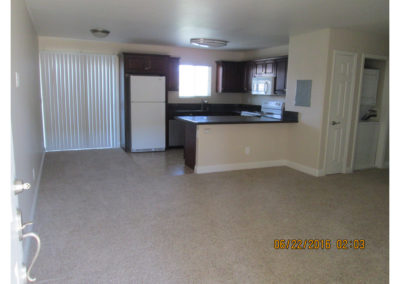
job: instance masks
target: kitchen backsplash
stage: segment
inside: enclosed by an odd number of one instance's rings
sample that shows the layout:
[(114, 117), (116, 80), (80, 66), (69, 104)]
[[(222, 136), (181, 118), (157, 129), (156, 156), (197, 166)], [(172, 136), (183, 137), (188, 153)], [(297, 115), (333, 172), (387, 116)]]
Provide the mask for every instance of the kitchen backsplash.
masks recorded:
[(179, 92), (168, 92), (168, 102), (176, 104), (185, 103), (201, 103), (202, 99), (206, 100), (210, 103), (215, 104), (243, 104), (262, 105), (263, 102), (270, 101), (285, 101), (285, 96), (255, 96), (250, 94), (240, 93), (214, 93), (209, 97), (197, 97), (183, 98), (179, 97)]

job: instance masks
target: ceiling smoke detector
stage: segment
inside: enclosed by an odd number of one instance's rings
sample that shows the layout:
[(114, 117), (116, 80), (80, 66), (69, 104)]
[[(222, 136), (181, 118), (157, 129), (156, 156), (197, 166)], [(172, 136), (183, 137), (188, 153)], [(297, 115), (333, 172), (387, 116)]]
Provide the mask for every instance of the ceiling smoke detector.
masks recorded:
[(190, 41), (191, 44), (202, 47), (211, 48), (209, 47), (215, 48), (222, 47), (227, 45), (228, 41), (224, 40), (215, 39), (199, 38), (192, 38)]
[(105, 29), (100, 29), (96, 28), (98, 29), (92, 29), (90, 30), (93, 35), (94, 36), (98, 38), (103, 38), (109, 35), (110, 31)]

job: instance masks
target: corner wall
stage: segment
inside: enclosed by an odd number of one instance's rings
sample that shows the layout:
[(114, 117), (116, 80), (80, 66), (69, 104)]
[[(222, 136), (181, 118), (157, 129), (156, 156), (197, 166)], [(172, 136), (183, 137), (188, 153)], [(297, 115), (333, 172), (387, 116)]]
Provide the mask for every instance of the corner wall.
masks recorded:
[[(299, 112), (299, 123), (292, 126), (288, 134), (288, 147), (286, 159), (310, 168), (319, 169), (319, 157), (321, 144), (322, 126), (326, 93), (325, 94), (328, 72), (328, 63), (330, 32), (329, 28), (304, 34), (296, 35), (291, 36), (289, 42), (289, 55), (287, 81), (287, 92), (285, 101), (287, 110)], [(311, 107), (305, 107), (295, 106), (295, 100), (297, 80), (312, 80)]]
[[(16, 178), (22, 179), (27, 182), (31, 183), (32, 189), (19, 195), (19, 206), (23, 215), (23, 222), (32, 221), (34, 213), (44, 155), (41, 112), (41, 101), (39, 83), (38, 39), (29, 16), (24, 0), (11, 0), (11, 123), (14, 152), (14, 157)], [(18, 72), (20, 76), (20, 86), (16, 88), (15, 72)], [(27, 255), (29, 242), (24, 242), (24, 248), (25, 258)], [(35, 171), (35, 179), (33, 176), (33, 171)]]

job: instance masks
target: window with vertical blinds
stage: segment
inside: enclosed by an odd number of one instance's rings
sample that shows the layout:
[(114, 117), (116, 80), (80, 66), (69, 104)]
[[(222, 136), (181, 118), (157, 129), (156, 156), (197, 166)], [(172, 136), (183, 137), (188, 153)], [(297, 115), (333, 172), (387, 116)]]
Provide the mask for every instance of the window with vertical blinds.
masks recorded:
[(40, 70), (42, 103), (43, 123), (46, 151), (55, 151), (104, 148), (114, 148), (119, 147), (119, 124), (118, 101), (118, 59), (116, 55), (107, 55), (72, 53), (42, 51), (40, 55)]

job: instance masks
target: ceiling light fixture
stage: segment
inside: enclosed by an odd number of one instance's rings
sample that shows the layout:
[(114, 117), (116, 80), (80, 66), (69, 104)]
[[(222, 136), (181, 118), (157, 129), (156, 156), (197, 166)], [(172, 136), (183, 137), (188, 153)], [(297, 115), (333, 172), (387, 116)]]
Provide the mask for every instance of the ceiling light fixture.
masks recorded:
[(209, 48), (211, 47), (215, 48), (222, 47), (227, 45), (228, 41), (224, 40), (215, 39), (199, 38), (192, 38), (190, 41), (190, 43), (197, 46)]
[(103, 38), (109, 35), (110, 31), (108, 30), (96, 28), (97, 29), (92, 29), (90, 30), (93, 35), (94, 36), (98, 38)]

